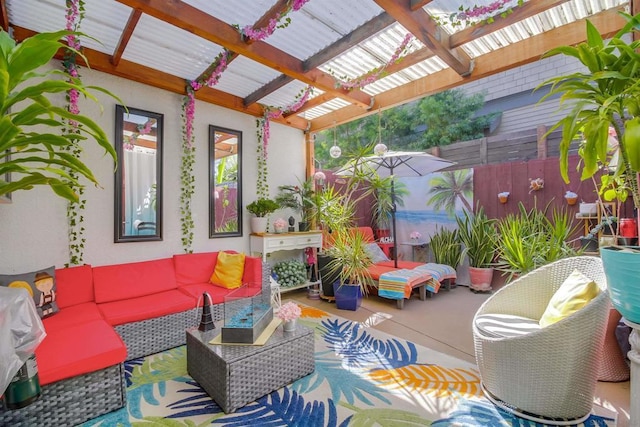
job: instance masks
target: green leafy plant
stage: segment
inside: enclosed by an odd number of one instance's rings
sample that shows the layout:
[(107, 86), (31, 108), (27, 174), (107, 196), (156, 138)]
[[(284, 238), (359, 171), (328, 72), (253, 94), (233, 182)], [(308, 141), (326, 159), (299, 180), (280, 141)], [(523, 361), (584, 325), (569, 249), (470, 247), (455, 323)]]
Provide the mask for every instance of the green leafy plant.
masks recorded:
[[(0, 122), (0, 178), (9, 172), (13, 175), (11, 181), (0, 179), (0, 196), (16, 191), (29, 190), (38, 185), (47, 185), (58, 195), (71, 201), (77, 201), (79, 197), (75, 189), (83, 185), (77, 177), (83, 177), (98, 186), (98, 181), (88, 167), (68, 150), (75, 142), (93, 139), (115, 160), (116, 153), (108, 137), (98, 124), (86, 116), (71, 113), (64, 108), (56, 106), (49, 100), (49, 96), (74, 89), (98, 104), (98, 100), (91, 91), (103, 92), (117, 99), (114, 95), (102, 88), (83, 85), (79, 79), (70, 77), (60, 70), (36, 72), (38, 68), (49, 63), (59, 49), (68, 47), (60, 41), (65, 36), (79, 33), (68, 31), (38, 34), (28, 38), (17, 44), (6, 32), (0, 31), (0, 73), (3, 77), (0, 86), (0, 108), (2, 115)], [(73, 120), (82, 125), (76, 129), (68, 127), (64, 120)]]
[(541, 266), (576, 253), (569, 242), (570, 236), (576, 231), (571, 218), (565, 210), (558, 211), (554, 209), (551, 220), (547, 216), (548, 206), (543, 210), (539, 210), (535, 207), (528, 211), (523, 204), (519, 202), (517, 214), (509, 214), (498, 222), (499, 239), (498, 244), (498, 259), (496, 263), (496, 269), (508, 274), (508, 279), (532, 271)]
[(327, 267), (329, 274), (335, 274), (339, 277), (341, 285), (360, 286), (363, 295), (367, 294), (370, 287), (374, 287), (375, 283), (372, 279), (369, 271), (372, 261), (366, 249), (369, 242), (362, 233), (356, 232), (348, 228), (340, 228), (332, 233), (332, 245), (326, 250), (326, 254), (331, 257)]
[[(619, 161), (616, 166), (613, 181), (622, 179), (633, 198), (635, 207), (640, 209), (640, 196), (636, 175), (640, 167), (640, 86), (638, 82), (640, 75), (640, 57), (637, 52), (640, 45), (638, 40), (628, 42), (624, 39), (640, 26), (639, 17), (620, 12), (629, 21), (621, 30), (605, 43), (597, 28), (587, 19), (587, 41), (575, 46), (563, 46), (550, 50), (544, 57), (560, 54), (578, 59), (589, 71), (557, 76), (544, 82), (540, 86), (551, 84), (551, 90), (542, 98), (541, 102), (551, 96), (561, 95), (561, 105), (571, 101), (571, 111), (548, 131), (551, 132), (562, 127), (562, 137), (560, 145), (560, 162), (562, 178), (568, 183), (568, 157), (572, 141), (581, 140), (579, 151), (580, 159), (581, 179), (588, 179), (603, 169), (612, 166), (613, 152), (609, 144), (610, 128), (614, 131), (618, 144)], [(611, 200), (622, 197), (626, 191), (612, 191), (611, 181), (601, 181), (598, 192)]]
[(313, 178), (311, 177), (304, 181), (300, 181), (298, 185), (287, 185), (279, 186), (279, 192), (275, 199), (276, 203), (281, 207), (286, 208), (290, 208), (301, 214), (301, 221), (309, 223), (314, 217), (316, 209), (316, 198)]
[[(390, 228), (391, 213), (392, 213), (394, 206), (391, 191), (392, 177), (380, 177), (376, 172), (372, 172), (367, 178), (370, 189), (368, 190), (372, 193), (374, 200), (373, 207), (373, 219), (375, 228), (382, 229), (386, 229)], [(394, 191), (396, 206), (404, 207), (404, 197), (410, 194), (405, 184), (396, 180), (394, 183)]]
[(430, 244), (429, 245), (434, 256), (435, 263), (448, 265), (454, 268), (457, 268), (461, 261), (463, 256), (463, 252), (458, 230), (450, 230), (442, 227), (435, 235), (431, 236)]
[(246, 209), (257, 217), (263, 217), (277, 210), (281, 206), (273, 200), (268, 198), (259, 198), (246, 206)]
[(478, 268), (491, 268), (495, 256), (498, 234), (496, 228), (496, 220), (488, 218), (482, 206), (478, 206), (475, 213), (464, 210), (464, 217), (456, 217), (456, 221), (458, 225), (458, 231), (460, 239), (464, 245), (463, 251), (463, 255), (468, 256), (470, 266)]

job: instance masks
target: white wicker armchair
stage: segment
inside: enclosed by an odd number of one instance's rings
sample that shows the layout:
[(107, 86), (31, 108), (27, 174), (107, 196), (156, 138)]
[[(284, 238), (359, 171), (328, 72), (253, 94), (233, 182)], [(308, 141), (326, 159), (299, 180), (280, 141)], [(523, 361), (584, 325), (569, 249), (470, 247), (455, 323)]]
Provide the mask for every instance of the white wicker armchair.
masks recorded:
[[(473, 320), (473, 331), (476, 359), (485, 393), (495, 404), (526, 418), (549, 424), (563, 425), (574, 424), (588, 417), (592, 407), (609, 307), (609, 299), (606, 289), (606, 282), (600, 258), (581, 256), (564, 259), (547, 265), (518, 278), (495, 293), (480, 307)], [(478, 326), (478, 317), (487, 314), (504, 314), (539, 320), (552, 296), (575, 268), (597, 283), (602, 292), (579, 311), (556, 323), (518, 336), (506, 337), (492, 337)]]

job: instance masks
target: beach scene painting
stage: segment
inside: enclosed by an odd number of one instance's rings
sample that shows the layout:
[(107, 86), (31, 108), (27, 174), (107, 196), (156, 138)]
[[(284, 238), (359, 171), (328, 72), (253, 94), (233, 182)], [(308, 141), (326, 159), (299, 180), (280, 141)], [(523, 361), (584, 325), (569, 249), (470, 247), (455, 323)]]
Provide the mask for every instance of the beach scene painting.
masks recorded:
[(473, 169), (463, 169), (454, 171), (435, 172), (421, 177), (395, 177), (396, 181), (407, 190), (402, 202), (397, 204), (396, 221), (396, 237), (398, 250), (402, 255), (402, 259), (411, 260), (413, 255), (412, 240), (409, 236), (419, 234), (418, 242), (428, 243), (431, 236), (437, 233), (441, 228), (454, 229), (458, 228), (455, 217), (463, 215), (463, 210), (471, 210), (474, 204), (473, 195)]

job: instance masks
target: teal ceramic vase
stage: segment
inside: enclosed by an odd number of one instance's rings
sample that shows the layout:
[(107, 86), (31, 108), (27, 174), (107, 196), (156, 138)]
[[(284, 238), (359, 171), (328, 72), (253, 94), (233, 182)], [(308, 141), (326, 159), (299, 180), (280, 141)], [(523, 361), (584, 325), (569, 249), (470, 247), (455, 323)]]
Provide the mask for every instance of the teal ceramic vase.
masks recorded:
[(610, 247), (601, 247), (600, 252), (607, 280), (607, 284), (610, 297), (612, 304), (622, 315), (626, 319), (635, 323), (640, 323), (640, 254), (639, 247), (633, 247), (635, 251), (630, 248), (614, 246)]

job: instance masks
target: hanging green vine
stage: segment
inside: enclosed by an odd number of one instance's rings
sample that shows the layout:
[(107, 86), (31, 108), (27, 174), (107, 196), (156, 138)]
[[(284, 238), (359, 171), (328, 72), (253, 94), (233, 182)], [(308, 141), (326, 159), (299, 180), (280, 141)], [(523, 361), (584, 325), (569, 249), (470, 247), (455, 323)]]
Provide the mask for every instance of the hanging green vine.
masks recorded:
[(195, 179), (193, 175), (193, 166), (195, 162), (195, 153), (193, 129), (193, 123), (195, 108), (195, 92), (191, 84), (187, 84), (187, 94), (183, 99), (182, 111), (183, 127), (183, 131), (181, 167), (181, 175), (180, 212), (181, 216), (182, 244), (185, 253), (193, 253), (192, 247), (194, 234), (193, 232), (194, 224), (191, 207), (192, 197), (195, 191)]
[(258, 199), (263, 198), (269, 198), (268, 174), (267, 161), (265, 146), (263, 142), (264, 136), (265, 123), (263, 123), (269, 119), (263, 117), (256, 120), (257, 130), (256, 132), (258, 141), (256, 150), (257, 164), (257, 195)]
[[(82, 264), (86, 239), (83, 213), (86, 208), (86, 202), (84, 186), (76, 185), (75, 191), (79, 196), (77, 202), (68, 202), (67, 207), (68, 239), (69, 261), (65, 266)], [(76, 52), (80, 50), (81, 46), (78, 36), (69, 34), (65, 39), (71, 49), (67, 49), (62, 63), (65, 71), (69, 76), (70, 80), (80, 78), (76, 57)], [(66, 29), (70, 31), (78, 31), (85, 12), (84, 0), (66, 0)], [(75, 115), (79, 113), (78, 101), (79, 95), (78, 90), (72, 89), (66, 93), (67, 110)], [(77, 139), (64, 149), (76, 158), (80, 158), (82, 151)], [(67, 124), (70, 133), (80, 133), (81, 124), (73, 120), (67, 120)], [(78, 182), (79, 176), (77, 172), (67, 169), (72, 182)]]

